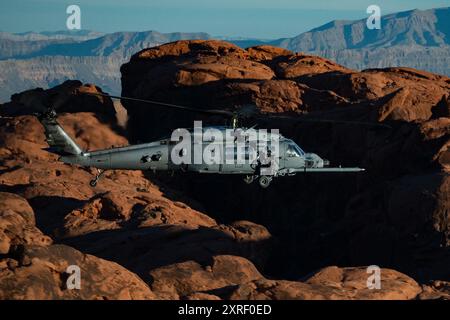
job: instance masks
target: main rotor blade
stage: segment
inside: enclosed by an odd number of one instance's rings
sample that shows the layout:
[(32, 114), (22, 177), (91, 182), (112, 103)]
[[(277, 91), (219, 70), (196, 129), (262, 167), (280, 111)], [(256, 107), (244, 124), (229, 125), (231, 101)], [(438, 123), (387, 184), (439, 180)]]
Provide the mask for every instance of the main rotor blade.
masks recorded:
[(107, 94), (97, 93), (86, 93), (86, 94), (98, 96), (108, 97), (114, 99), (126, 100), (145, 103), (157, 105), (171, 108), (181, 110), (200, 113), (220, 115), (230, 117), (234, 115), (234, 113), (229, 111), (216, 109), (203, 109), (174, 104), (150, 100), (135, 98), (120, 96), (116, 96)]
[(386, 124), (362, 121), (342, 120), (325, 119), (308, 117), (308, 115), (296, 115), (290, 116), (282, 115), (264, 114), (258, 113), (257, 108), (250, 110), (244, 110), (233, 112), (225, 110), (213, 109), (203, 109), (157, 101), (135, 98), (98, 93), (86, 93), (84, 94), (107, 97), (114, 99), (126, 100), (151, 104), (192, 112), (207, 114), (219, 115), (229, 117), (239, 116), (243, 118), (254, 118), (264, 120), (270, 119), (281, 120), (288, 120), (296, 122), (326, 123), (347, 124), (360, 125), (376, 127), (382, 127), (391, 129), (392, 127)]
[(286, 120), (294, 122), (299, 122), (322, 123), (328, 123), (341, 124), (356, 125), (367, 126), (378, 127), (382, 127), (392, 129), (392, 127), (386, 124), (380, 123), (363, 121), (343, 120), (326, 119), (316, 118), (308, 118), (308, 115), (301, 115), (297, 116), (293, 116), (273, 115), (267, 114), (269, 115), (261, 115), (257, 117), (262, 120), (267, 119), (282, 120)]

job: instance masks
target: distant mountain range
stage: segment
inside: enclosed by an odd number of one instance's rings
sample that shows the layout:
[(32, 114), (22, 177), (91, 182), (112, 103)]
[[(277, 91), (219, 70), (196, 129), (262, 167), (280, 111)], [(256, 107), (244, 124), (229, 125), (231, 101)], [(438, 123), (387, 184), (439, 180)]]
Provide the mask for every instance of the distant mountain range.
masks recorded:
[(208, 39), (212, 37), (205, 33), (161, 33), (153, 31), (143, 32), (120, 32), (109, 34), (101, 34), (89, 31), (83, 32), (67, 32), (63, 31), (50, 33), (30, 33), (18, 34), (0, 33), (0, 102), (8, 101), (13, 93), (37, 87), (48, 88), (69, 79), (77, 79), (85, 82), (94, 83), (110, 93), (120, 94), (121, 90), (120, 75), (120, 66), (129, 59), (132, 54), (142, 49), (182, 39)]
[[(134, 53), (145, 48), (169, 42), (185, 39), (208, 39), (212, 37), (205, 33), (167, 33), (165, 34), (153, 31), (147, 32), (119, 32), (93, 37), (93, 33), (90, 32), (84, 36), (78, 36), (67, 34), (62, 32), (56, 33), (51, 37), (35, 40), (41, 34), (33, 34), (33, 40), (8, 40), (4, 41), (0, 34), (0, 59), (6, 59), (10, 58), (19, 59), (25, 59), (46, 56), (88, 57), (98, 56), (99, 57), (119, 57), (124, 58), (128, 57)], [(20, 39), (20, 35), (14, 34), (14, 36)], [(30, 34), (25, 34), (24, 37), (28, 38)]]
[(292, 50), (306, 52), (331, 59), (347, 67), (355, 69), (376, 68), (391, 66), (406, 66), (429, 71), (441, 74), (450, 75), (450, 8), (441, 8), (428, 10), (414, 10), (387, 15), (382, 17), (380, 30), (371, 30), (366, 27), (366, 19), (355, 21), (334, 21), (292, 38), (282, 39), (271, 42), (271, 44)]
[(100, 37), (106, 34), (103, 33), (86, 30), (77, 30), (75, 31), (52, 31), (36, 32), (32, 32), (14, 33), (0, 32), (0, 39), (3, 40), (5, 39), (19, 41), (25, 41), (48, 40), (60, 40), (71, 39), (81, 41), (87, 40)]
[[(155, 31), (141, 32), (119, 32), (108, 34), (90, 31), (58, 31), (50, 32), (13, 34), (0, 32), (0, 102), (8, 101), (11, 94), (31, 88), (38, 87), (46, 88), (70, 79), (76, 79), (97, 84), (109, 92), (117, 94), (121, 91), (119, 67), (134, 53), (144, 48), (184, 39), (208, 39), (215, 38), (206, 33), (160, 33)], [(406, 66), (442, 74), (450, 75), (450, 7), (422, 11), (414, 10), (382, 16), (381, 30), (368, 30), (365, 19), (354, 21), (334, 21), (294, 37), (269, 41), (256, 39), (232, 39), (222, 38), (242, 47), (267, 44), (326, 57), (350, 68), (359, 69), (393, 66)]]

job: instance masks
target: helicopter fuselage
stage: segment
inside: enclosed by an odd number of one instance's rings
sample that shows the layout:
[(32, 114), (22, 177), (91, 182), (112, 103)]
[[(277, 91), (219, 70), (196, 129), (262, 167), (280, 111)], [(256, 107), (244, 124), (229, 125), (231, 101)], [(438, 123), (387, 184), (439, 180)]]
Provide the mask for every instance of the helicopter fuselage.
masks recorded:
[[(187, 151), (179, 147), (179, 143), (169, 138), (163, 139), (153, 142), (89, 152), (83, 152), (80, 154), (63, 156), (59, 159), (65, 163), (76, 164), (87, 167), (94, 167), (102, 170), (119, 169), (129, 170), (176, 171), (222, 174), (237, 174), (246, 176), (245, 180), (248, 184), (258, 177), (265, 176), (265, 180), (260, 184), (265, 188), (275, 176), (294, 175), (301, 172), (356, 172), (365, 170), (360, 168), (329, 168), (329, 161), (323, 159), (315, 153), (306, 153), (292, 140), (279, 135), (277, 139), (278, 149), (275, 157), (271, 157), (269, 163), (261, 164), (259, 153), (255, 148), (259, 144), (252, 144), (251, 141), (246, 140), (243, 146), (243, 152), (242, 161), (238, 161), (237, 143), (231, 145), (221, 141), (192, 139), (189, 145), (185, 145), (185, 149), (190, 149), (185, 162), (180, 163), (173, 160), (173, 155)], [(195, 161), (195, 154), (191, 150), (201, 153), (204, 158), (205, 154), (214, 153), (215, 161)], [(270, 154), (272, 146), (270, 135), (268, 140), (264, 141), (265, 149)], [(269, 167), (276, 169), (265, 173), (262, 169)], [(276, 167), (272, 166), (272, 162), (276, 162)]]

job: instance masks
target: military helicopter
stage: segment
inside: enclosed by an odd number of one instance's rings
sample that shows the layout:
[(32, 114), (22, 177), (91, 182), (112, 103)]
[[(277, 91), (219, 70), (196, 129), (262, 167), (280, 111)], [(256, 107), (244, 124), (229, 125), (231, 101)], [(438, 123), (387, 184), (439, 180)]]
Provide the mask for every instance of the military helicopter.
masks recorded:
[[(54, 110), (49, 109), (38, 117), (45, 130), (46, 140), (50, 147), (47, 151), (58, 154), (63, 163), (96, 168), (97, 172), (95, 178), (90, 181), (90, 186), (95, 187), (105, 170), (138, 170), (195, 172), (201, 174), (233, 174), (242, 175), (246, 184), (257, 181), (262, 188), (267, 188), (275, 177), (290, 176), (300, 173), (361, 172), (365, 168), (353, 167), (330, 167), (330, 162), (316, 154), (306, 152), (292, 140), (278, 133), (268, 133), (261, 139), (256, 139), (249, 134), (247, 130), (255, 128), (238, 127), (239, 114), (225, 110), (208, 110), (148, 100), (97, 93), (86, 93), (86, 94), (103, 96), (111, 98), (152, 104), (170, 108), (224, 116), (232, 118), (231, 126), (223, 126), (196, 128), (190, 130), (179, 128), (172, 133), (172, 137), (167, 137), (153, 142), (101, 150), (83, 151), (57, 122), (57, 115)], [(193, 161), (194, 155), (189, 149), (193, 150), (198, 149), (202, 155), (208, 154), (217, 161)], [(187, 133), (190, 141), (184, 143), (182, 148), (180, 140), (174, 141), (173, 136), (180, 132)], [(316, 120), (306, 119), (306, 121), (357, 123), (355, 124), (384, 125), (380, 124), (318, 119)], [(237, 161), (236, 151), (240, 142), (243, 161)], [(230, 145), (229, 140), (225, 141), (230, 132), (234, 138)], [(199, 134), (209, 136), (205, 139), (197, 139)], [(182, 158), (188, 161), (175, 161), (174, 154), (178, 158)], [(211, 136), (208, 132), (215, 132), (216, 136)]]

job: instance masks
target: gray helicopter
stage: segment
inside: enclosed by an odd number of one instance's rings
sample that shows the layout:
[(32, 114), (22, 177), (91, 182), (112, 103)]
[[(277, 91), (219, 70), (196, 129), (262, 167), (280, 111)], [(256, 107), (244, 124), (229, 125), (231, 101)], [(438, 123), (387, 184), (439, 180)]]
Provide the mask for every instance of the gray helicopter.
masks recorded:
[[(147, 100), (99, 94), (94, 95), (102, 95), (112, 98), (125, 99), (154, 104), (172, 108), (214, 114), (218, 114), (232, 117), (232, 126), (222, 126), (187, 129), (177, 128), (171, 136), (153, 142), (100, 150), (88, 151), (82, 150), (57, 122), (57, 115), (54, 110), (49, 109), (38, 117), (44, 128), (47, 142), (50, 147), (47, 151), (60, 155), (59, 160), (67, 164), (74, 164), (86, 167), (92, 167), (97, 169), (97, 173), (94, 179), (90, 181), (90, 186), (95, 187), (105, 170), (136, 170), (196, 172), (202, 174), (233, 174), (242, 175), (246, 184), (257, 181), (262, 188), (267, 188), (275, 177), (290, 176), (300, 173), (360, 172), (366, 169), (355, 167), (330, 167), (330, 162), (316, 154), (303, 151), (294, 141), (278, 133), (271, 132), (255, 138), (251, 131), (255, 127), (249, 128), (239, 127), (237, 114), (223, 110), (206, 110)], [(180, 140), (180, 132), (185, 135)], [(197, 157), (192, 150), (197, 150)]]

